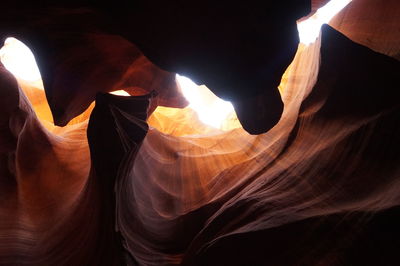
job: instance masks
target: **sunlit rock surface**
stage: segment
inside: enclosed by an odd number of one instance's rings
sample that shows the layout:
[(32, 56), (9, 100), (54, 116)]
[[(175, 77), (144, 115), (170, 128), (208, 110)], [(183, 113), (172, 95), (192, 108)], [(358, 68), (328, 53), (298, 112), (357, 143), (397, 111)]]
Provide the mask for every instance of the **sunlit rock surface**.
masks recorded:
[[(166, 78), (139, 89), (123, 85), (126, 80), (143, 81), (141, 74), (123, 71), (128, 63), (116, 61), (110, 43), (121, 49), (116, 54), (134, 50), (132, 45), (121, 37), (106, 35), (76, 39), (93, 48), (93, 54), (77, 73), (75, 81), (68, 78), (76, 70), (57, 70), (57, 61), (62, 66), (69, 66), (60, 57), (67, 55), (73, 67), (81, 59), (81, 53), (73, 54), (71, 46), (56, 48), (64, 37), (48, 40), (59, 52), (59, 56), (52, 57), (43, 51), (36, 58), (40, 65), (47, 67), (52, 80), (59, 78), (60, 89), (44, 81), (49, 107), (43, 88), (15, 78), (0, 64), (0, 265), (7, 265), (341, 265), (396, 265), (400, 259), (398, 251), (400, 236), (397, 229), (400, 219), (400, 126), (399, 101), (400, 63), (393, 58), (399, 52), (385, 52), (385, 41), (373, 41), (375, 51), (354, 42), (326, 25), (319, 40), (309, 45), (299, 44), (295, 58), (282, 77), (279, 89), (284, 108), (278, 123), (257, 118), (253, 124), (269, 122), (270, 131), (257, 135), (251, 135), (240, 127), (224, 131), (201, 123), (194, 111), (188, 108), (179, 109), (164, 107), (184, 97), (174, 87), (162, 86)], [(59, 106), (69, 106), (68, 125), (61, 127), (53, 125), (51, 113)], [(149, 72), (146, 63), (136, 68), (148, 80), (176, 75), (157, 69)], [(105, 93), (114, 90), (125, 90), (134, 96), (122, 96)], [(98, 82), (102, 85), (112, 84), (116, 87), (93, 88), (88, 81)], [(94, 75), (92, 70), (113, 71), (111, 76)], [(264, 105), (248, 104), (255, 115)], [(63, 79), (76, 84), (79, 89), (64, 87)], [(387, 10), (395, 10), (399, 5), (387, 1)], [(381, 23), (396, 23), (396, 19), (390, 16)], [(61, 96), (52, 102), (49, 91)], [(347, 12), (358, 2), (371, 2), (366, 0), (354, 0)], [(107, 64), (97, 55), (98, 51), (111, 63)], [(164, 106), (155, 108), (162, 99)], [(381, 21), (375, 18), (375, 24), (380, 26)], [(125, 50), (118, 43), (127, 44)], [(76, 102), (74, 97), (85, 99)]]

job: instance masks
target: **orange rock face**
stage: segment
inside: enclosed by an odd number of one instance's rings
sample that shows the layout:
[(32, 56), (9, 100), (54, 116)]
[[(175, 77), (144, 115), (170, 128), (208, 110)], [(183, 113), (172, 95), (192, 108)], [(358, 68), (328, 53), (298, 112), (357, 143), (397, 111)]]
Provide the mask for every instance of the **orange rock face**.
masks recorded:
[[(32, 48), (42, 74), (44, 88), (13, 76), (0, 62), (0, 265), (357, 265), (397, 265), (400, 236), (396, 230), (400, 221), (400, 117), (399, 100), (400, 65), (396, 58), (400, 48), (395, 30), (400, 24), (397, 14), (399, 7), (396, 1), (355, 0), (328, 26), (324, 26), (320, 37), (310, 45), (298, 44), (296, 54), (284, 74), (275, 69), (273, 80), (280, 80), (279, 88), (266, 87), (265, 91), (240, 92), (233, 102), (238, 117), (229, 116), (225, 127), (217, 128), (204, 124), (183, 96), (175, 80), (175, 73), (163, 70), (150, 60), (154, 46), (148, 47), (149, 56), (136, 48), (147, 43), (150, 38), (137, 45), (132, 43), (132, 33), (105, 30), (99, 26), (104, 17), (91, 9), (58, 9), (46, 16), (47, 9), (24, 13), (42, 20), (22, 18), (20, 23), (12, 24), (6, 15), (2, 20), (2, 36), (13, 34)], [(207, 80), (208, 71), (196, 72), (198, 65), (190, 69)], [(130, 96), (112, 95), (109, 91), (127, 91)], [(269, 108), (282, 110), (278, 117), (272, 116)], [(187, 64), (182, 58), (176, 65), (166, 64), (170, 68)], [(313, 7), (322, 5), (321, 1), (313, 1)], [(121, 11), (110, 10), (111, 15)], [(237, 117), (244, 127), (238, 126)], [(217, 89), (216, 94), (227, 91)]]

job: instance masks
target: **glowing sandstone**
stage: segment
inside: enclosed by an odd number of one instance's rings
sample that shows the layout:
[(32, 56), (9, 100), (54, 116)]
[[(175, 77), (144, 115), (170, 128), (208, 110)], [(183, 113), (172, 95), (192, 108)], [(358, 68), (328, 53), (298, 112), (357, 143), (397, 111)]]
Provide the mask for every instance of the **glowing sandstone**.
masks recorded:
[[(296, 56), (280, 84), (285, 110), (279, 123), (267, 133), (254, 136), (239, 128), (225, 132), (208, 127), (196, 120), (194, 113), (188, 112), (177, 125), (169, 119), (171, 109), (156, 122), (165, 127), (152, 128), (145, 122), (151, 100), (148, 96), (129, 97), (99, 93), (91, 117), (76, 125), (42, 127), (45, 119), (35, 115), (39, 101), (31, 100), (29, 87), (20, 82), (20, 90), (12, 76), (1, 66), (0, 94), (1, 157), (0, 216), (0, 264), (73, 265), (121, 265), (138, 263), (142, 265), (178, 264), (195, 265), (299, 265), (338, 265), (347, 264), (362, 265), (398, 262), (398, 255), (399, 191), (400, 140), (398, 91), (399, 77), (399, 62), (356, 44), (329, 27), (324, 27), (321, 39), (309, 46), (300, 45)], [(43, 90), (31, 90), (33, 95), (43, 94)]]

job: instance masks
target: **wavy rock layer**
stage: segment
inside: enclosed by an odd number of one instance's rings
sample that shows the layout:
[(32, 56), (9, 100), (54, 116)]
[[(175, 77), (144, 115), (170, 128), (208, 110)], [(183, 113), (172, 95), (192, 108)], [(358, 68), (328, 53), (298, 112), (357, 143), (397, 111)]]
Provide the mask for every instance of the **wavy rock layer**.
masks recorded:
[[(309, 46), (299, 45), (295, 58), (282, 77), (279, 94), (285, 106), (280, 120), (268, 132), (252, 136), (241, 127), (225, 132), (201, 125), (194, 113), (164, 112), (154, 109), (161, 98), (167, 105), (182, 96), (163, 86), (165, 79), (161, 78), (144, 87), (138, 96), (125, 97), (107, 94), (104, 90), (95, 88), (78, 78), (79, 90), (71, 89), (71, 94), (92, 95), (79, 104), (72, 98), (49, 102), (50, 108), (45, 106), (44, 91), (16, 79), (0, 64), (0, 265), (7, 265), (320, 265), (396, 265), (400, 258), (398, 251), (400, 236), (396, 229), (400, 220), (400, 120), (398, 93), (400, 63), (387, 54), (396, 55), (377, 42), (377, 51), (387, 51), (384, 55), (356, 43), (330, 27), (324, 25), (320, 40)], [(68, 121), (86, 108), (94, 96), (96, 103), (64, 128), (51, 124), (50, 109), (57, 117), (57, 110), (67, 103), (74, 111), (68, 112)], [(124, 89), (126, 80), (144, 81), (116, 63), (112, 67), (122, 71), (112, 79), (103, 81), (116, 89)], [(127, 44), (127, 52), (134, 47), (122, 38), (108, 35), (91, 35), (87, 40), (97, 47), (93, 52), (101, 51), (108, 58), (101, 40)], [(171, 75), (161, 70), (147, 72), (147, 63), (138, 65), (138, 73), (148, 73), (144, 77)], [(70, 71), (54, 70), (52, 78), (63, 80)], [(155, 83), (160, 88), (159, 95), (165, 90), (170, 97), (161, 97), (151, 92)], [(62, 95), (68, 89), (55, 87), (52, 93)], [(261, 119), (258, 123), (271, 125), (271, 121)], [(79, 60), (71, 51), (71, 61)], [(71, 45), (60, 50), (68, 52)], [(260, 109), (256, 108), (246, 116)], [(49, 90), (45, 88), (49, 100)]]

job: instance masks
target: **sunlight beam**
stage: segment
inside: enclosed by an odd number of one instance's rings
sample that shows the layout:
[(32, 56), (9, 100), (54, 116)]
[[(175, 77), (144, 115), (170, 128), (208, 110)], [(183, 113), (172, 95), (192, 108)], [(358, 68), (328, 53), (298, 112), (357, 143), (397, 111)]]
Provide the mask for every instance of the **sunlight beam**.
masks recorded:
[(34, 56), (30, 49), (23, 43), (15, 38), (10, 37), (5, 40), (4, 45), (0, 50), (0, 59), (4, 66), (8, 70), (18, 79), (31, 82), (36, 82), (41, 81), (41, 75), (39, 70)]
[(110, 92), (110, 94), (121, 96), (130, 96), (130, 94), (124, 90), (118, 90)]
[(213, 93), (205, 86), (200, 86), (196, 85), (193, 81), (186, 77), (177, 74), (176, 77), (177, 82), (181, 89), (182, 93), (189, 103), (189, 107), (196, 111), (199, 118), (203, 123), (213, 127), (221, 129), (222, 126), (225, 120), (234, 113), (234, 109), (232, 104), (219, 98)]
[(322, 7), (317, 10), (316, 13), (307, 19), (298, 23), (297, 25), (300, 39), (300, 42), (306, 45), (313, 43), (318, 38), (321, 26), (324, 24), (329, 23), (332, 18), (340, 11), (349, 4), (353, 0), (332, 0)]

